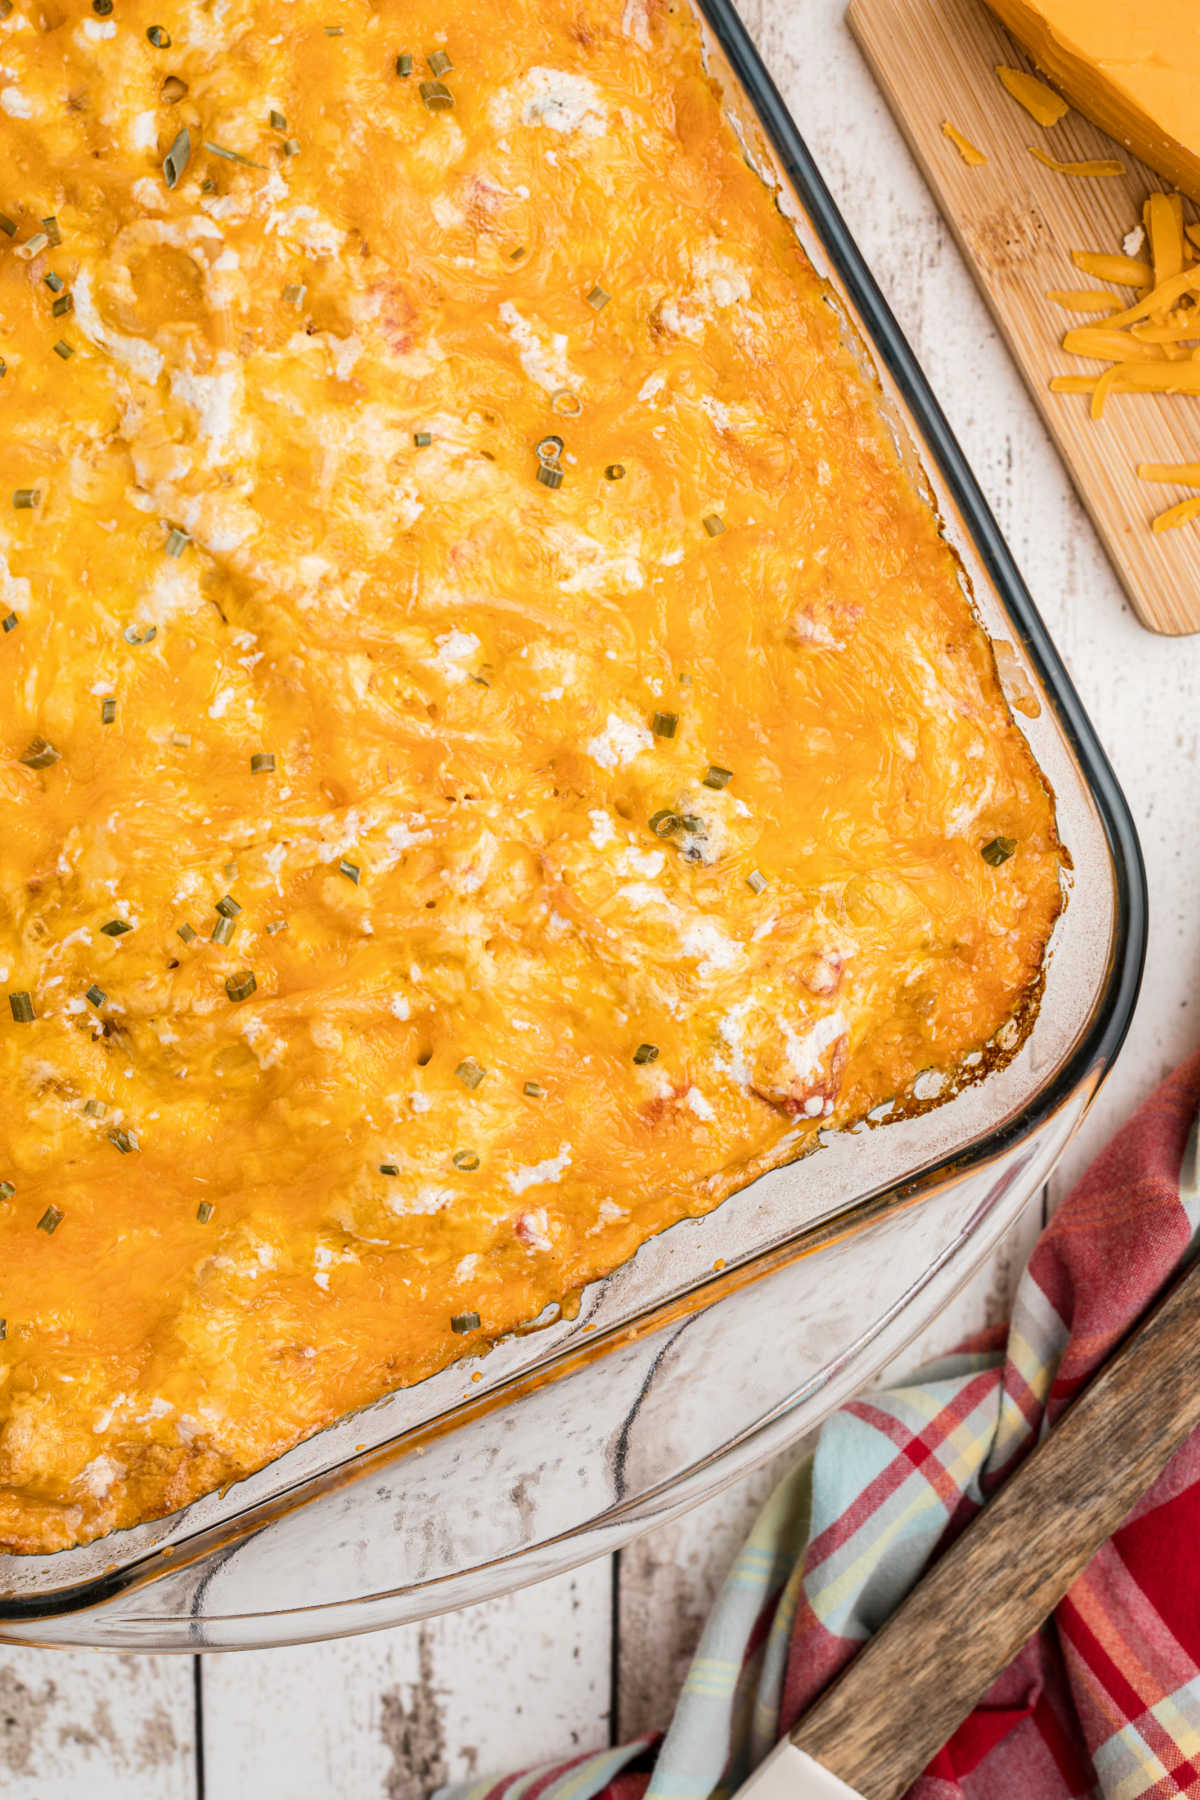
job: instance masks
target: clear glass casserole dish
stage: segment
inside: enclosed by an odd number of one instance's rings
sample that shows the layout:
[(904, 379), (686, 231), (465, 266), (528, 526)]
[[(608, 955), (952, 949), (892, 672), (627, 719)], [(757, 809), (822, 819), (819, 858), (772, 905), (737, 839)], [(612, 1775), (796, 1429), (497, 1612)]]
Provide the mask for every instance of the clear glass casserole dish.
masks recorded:
[(981, 620), (996, 646), (1003, 686), (1057, 798), (1060, 831), (1073, 864), (1036, 1014), (1011, 1058), (945, 1102), (913, 1116), (830, 1136), (812, 1156), (759, 1178), (706, 1217), (683, 1222), (646, 1243), (629, 1262), (579, 1296), (577, 1309), (343, 1420), (224, 1494), (210, 1494), (175, 1515), (51, 1556), (0, 1557), (0, 1636), (10, 1641), (185, 1650), (261, 1646), (389, 1625), (482, 1598), (601, 1553), (714, 1491), (812, 1425), (882, 1366), (970, 1274), (1047, 1176), (1117, 1052), (1135, 1000), (1145, 940), (1144, 880), (1133, 826), (1105, 759), (957, 446), (728, 0), (700, 0), (709, 58), (749, 160), (776, 192), (878, 392), (904, 461), (938, 512)]

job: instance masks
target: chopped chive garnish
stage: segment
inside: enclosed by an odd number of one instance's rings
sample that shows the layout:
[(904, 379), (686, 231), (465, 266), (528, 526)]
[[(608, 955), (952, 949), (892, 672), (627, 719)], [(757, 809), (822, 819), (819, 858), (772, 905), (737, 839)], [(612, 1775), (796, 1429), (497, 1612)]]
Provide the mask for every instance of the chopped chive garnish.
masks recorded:
[(115, 722), (117, 706), (115, 697), (109, 696), (102, 699), (101, 706), (101, 724), (110, 724)]
[(223, 916), (218, 918), (212, 930), (210, 941), (223, 946), (230, 944), (234, 931), (234, 925), (232, 919)]
[(244, 970), (228, 978), (225, 983), (226, 992), (232, 1003), (247, 1000), (256, 990), (256, 979), (252, 971)]
[(624, 478), (626, 472), (625, 466), (618, 463), (614, 463), (606, 466), (604, 473), (607, 480), (612, 481), (616, 481)]
[(101, 1101), (95, 1098), (89, 1098), (84, 1104), (82, 1109), (84, 1116), (103, 1120), (107, 1113), (107, 1106)]
[(146, 36), (151, 45), (161, 49), (171, 47), (172, 41), (170, 34), (163, 26), (154, 25), (147, 29)]
[(265, 169), (265, 165), (261, 164), (241, 153), (207, 140), (201, 140), (204, 150), (225, 160), (258, 169)]
[(14, 1184), (6, 1180), (0, 1182), (0, 1201), (6, 1201), (12, 1197), (16, 1191)]
[(399, 1175), (399, 1167), (394, 1163), (381, 1163), (379, 1166), (379, 1172), (385, 1176), (394, 1177)]
[(726, 528), (723, 520), (719, 514), (714, 513), (704, 517), (702, 523), (705, 531), (711, 538), (722, 534)]
[(413, 442), (415, 447), (428, 447), (433, 443), (432, 434), (425, 431), (413, 433)]
[(746, 878), (747, 885), (756, 895), (762, 893), (768, 885), (766, 878), (755, 868)]
[(398, 77), (406, 78), (411, 75), (413, 64), (413, 56), (409, 53), (401, 53), (395, 59), (395, 70)]
[(74, 313), (74, 296), (70, 293), (65, 293), (55, 300), (52, 306), (52, 314), (56, 317), (60, 317)]
[[(37, 1222), (37, 1229), (42, 1231), (49, 1235), (53, 1234), (63, 1219), (64, 1213), (51, 1203), (46, 1209)], [(93, 0), (98, 7), (102, 0)], [(113, 0), (108, 0), (110, 8)]]
[(114, 9), (114, 0), (92, 0), (92, 7), (95, 14), (100, 17), (107, 17), (111, 15)]
[(609, 302), (611, 297), (607, 292), (597, 285), (592, 287), (586, 297), (587, 304), (597, 311), (602, 310)]
[(454, 99), (452, 94), (440, 80), (421, 82), (419, 88), (421, 98), (428, 110), (435, 112), (453, 109)]
[(122, 1128), (114, 1128), (108, 1132), (109, 1141), (113, 1143), (122, 1155), (126, 1155), (138, 1150), (139, 1146), (136, 1132)]
[(480, 1159), (476, 1153), (466, 1150), (460, 1150), (455, 1152), (452, 1158), (453, 1165), (458, 1169), (467, 1172), (473, 1172), (480, 1167)]
[(59, 247), (62, 242), (62, 234), (56, 217), (52, 215), (42, 220), (42, 224), (48, 238), (51, 247)]
[(172, 527), (169, 533), (164, 546), (166, 554), (177, 559), (182, 553), (189, 541), (188, 534), (177, 527)]
[[(177, 135), (164, 159), (162, 167), (166, 185), (169, 190), (176, 187), (186, 170), (191, 157), (191, 142), (189, 129), (185, 126)], [(168, 97), (167, 87), (179, 78), (169, 78), (163, 89), (163, 98), (169, 103), (187, 93), (186, 85), (180, 82), (181, 92)]]
[(466, 1087), (473, 1090), (479, 1087), (486, 1075), (486, 1070), (472, 1058), (466, 1058), (456, 1068), (455, 1075)]
[(213, 1203), (206, 1201), (201, 1201), (197, 1207), (196, 1218), (199, 1223), (203, 1224), (207, 1224), (213, 1216), (214, 1208)]
[(535, 1081), (526, 1081), (523, 1086), (523, 1093), (527, 1096), (533, 1098), (542, 1098), (545, 1094), (545, 1090), (540, 1084)]
[(49, 288), (52, 293), (59, 294), (63, 291), (65, 284), (60, 276), (54, 271), (49, 271), (43, 278), (43, 283)]
[(65, 341), (60, 339), (54, 343), (52, 347), (55, 354), (59, 356), (64, 361), (68, 360), (75, 354), (74, 347)]
[(287, 126), (286, 116), (276, 110), (272, 109), (269, 113), (269, 124), (272, 129), (279, 132), (286, 132)]
[(435, 78), (452, 71), (454, 66), (449, 55), (442, 49), (429, 54), (426, 59), (429, 70)]
[(169, 741), (172, 747), (185, 749), (190, 748), (191, 742), (191, 738), (190, 734), (178, 731), (173, 731)]
[(301, 149), (300, 141), (293, 137), (289, 137), (283, 143), (281, 147), (282, 152), (285, 156), (293, 157), (299, 154)]
[(452, 1331), (458, 1334), (466, 1334), (479, 1329), (481, 1321), (479, 1313), (471, 1312), (451, 1316), (450, 1324)]
[(5, 1318), (0, 1318), (0, 1341), (4, 1341), (7, 1336), (7, 1322)]
[(86, 999), (93, 1007), (98, 1009), (104, 1002), (107, 996), (104, 990), (94, 983), (86, 992)]
[(250, 763), (251, 772), (255, 774), (273, 772), (276, 766), (274, 753), (256, 753), (251, 756)]
[(678, 715), (662, 711), (654, 713), (651, 723), (654, 735), (670, 739), (675, 736), (678, 724)]
[(35, 737), (20, 758), (21, 762), (32, 769), (40, 770), (51, 766), (60, 759), (60, 752), (45, 739), (41, 737)]
[(1016, 840), (1000, 835), (981, 847), (981, 855), (990, 866), (998, 866), (1007, 860), (1014, 854), (1017, 847)]
[(561, 487), (564, 477), (562, 469), (555, 464), (540, 461), (536, 473), (537, 481), (551, 489), (557, 489)]
[(101, 933), (112, 938), (117, 938), (132, 931), (132, 926), (127, 922), (120, 919), (115, 919), (107, 922), (100, 927)]
[(634, 1053), (633, 1060), (635, 1064), (642, 1065), (648, 1064), (657, 1060), (660, 1053), (656, 1045), (646, 1042), (639, 1044)]
[(17, 229), (17, 223), (6, 214), (0, 213), (0, 231), (11, 238), (15, 236)]
[(660, 809), (650, 816), (649, 826), (653, 833), (660, 837), (667, 837), (672, 835), (681, 827), (681, 821), (678, 815), (668, 809)]
[[(160, 97), (164, 104), (173, 105), (186, 96), (189, 90), (187, 83), (177, 76), (172, 75), (165, 79), (160, 90)], [(190, 154), (190, 139), (188, 150)]]
[(287, 930), (288, 926), (286, 919), (268, 923), (265, 929), (268, 935), (274, 935)]
[(712, 789), (720, 790), (727, 786), (733, 777), (733, 772), (718, 765), (709, 765), (702, 784)]
[(9, 992), (9, 1001), (12, 1017), (15, 1022), (22, 1023), (32, 1022), (35, 1016), (32, 998), (28, 991)]
[(0, 378), (3, 378), (7, 372), (7, 362), (2, 358), (0, 358)]
[(6, 635), (16, 629), (19, 622), (18, 616), (11, 612), (0, 621), (0, 627)]
[(338, 865), (340, 873), (355, 884), (359, 884), (361, 875), (361, 868), (343, 857)]
[(15, 249), (14, 254), (23, 260), (30, 261), (48, 247), (50, 241), (48, 235), (44, 232), (39, 232), (32, 235), (26, 242)]
[(324, 31), (326, 36), (332, 38), (344, 35), (344, 27), (340, 26), (325, 26)]
[(226, 895), (217, 902), (215, 910), (224, 917), (231, 920), (237, 917), (242, 909), (241, 904), (231, 895)]
[(14, 491), (13, 498), (13, 507), (18, 510), (31, 510), (37, 508), (41, 501), (41, 491), (37, 489), (19, 489)]
[(197, 938), (198, 934), (195, 930), (189, 923), (186, 922), (177, 928), (177, 934), (182, 941), (186, 944), (191, 943)]
[(157, 637), (157, 627), (152, 625), (143, 629), (131, 624), (125, 628), (122, 634), (125, 641), (131, 645), (138, 646), (152, 642)]
[(285, 304), (298, 308), (302, 306), (307, 291), (305, 284), (289, 284), (282, 290), (282, 298)]

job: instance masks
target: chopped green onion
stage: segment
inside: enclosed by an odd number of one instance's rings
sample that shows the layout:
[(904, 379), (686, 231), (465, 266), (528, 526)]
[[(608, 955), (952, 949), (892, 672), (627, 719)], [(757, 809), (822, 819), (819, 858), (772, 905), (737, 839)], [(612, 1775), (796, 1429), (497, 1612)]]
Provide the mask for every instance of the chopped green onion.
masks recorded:
[(287, 131), (287, 124), (286, 117), (276, 110), (272, 109), (269, 113), (269, 124), (272, 129), (282, 133)]
[(397, 75), (402, 78), (406, 78), (411, 75), (413, 64), (413, 56), (409, 53), (401, 53), (395, 59), (395, 70)]
[(981, 855), (990, 866), (999, 866), (1013, 855), (1017, 847), (1017, 840), (999, 835), (982, 847)]
[(13, 507), (18, 510), (31, 510), (37, 508), (41, 501), (41, 491), (37, 489), (17, 489), (13, 495)]
[(70, 359), (75, 353), (74, 348), (64, 340), (59, 339), (52, 347), (55, 354), (65, 361)]
[(564, 480), (563, 471), (558, 466), (545, 462), (540, 462), (536, 474), (538, 482), (554, 490), (560, 488)]
[(51, 247), (59, 247), (62, 242), (62, 234), (56, 216), (52, 215), (41, 220)]
[(281, 147), (282, 153), (288, 157), (293, 157), (299, 154), (301, 149), (300, 141), (293, 137), (285, 139)]
[(340, 26), (326, 26), (324, 29), (326, 36), (332, 38), (344, 35), (344, 27)]
[(220, 900), (216, 904), (215, 910), (224, 917), (231, 920), (237, 917), (242, 909), (241, 904), (231, 895), (227, 894)]
[(0, 356), (0, 378), (3, 378), (7, 372), (7, 362)]
[(607, 292), (597, 285), (592, 287), (586, 297), (587, 304), (599, 312), (610, 302), (611, 297)]
[(616, 481), (624, 478), (626, 472), (625, 466), (618, 463), (607, 465), (604, 471), (605, 478), (610, 481)]
[(0, 231), (11, 238), (15, 236), (17, 229), (17, 223), (6, 214), (0, 213)]
[(481, 1321), (479, 1313), (471, 1312), (451, 1316), (450, 1324), (452, 1331), (458, 1334), (466, 1334), (479, 1329)]
[(379, 1172), (385, 1176), (394, 1177), (399, 1175), (399, 1167), (394, 1163), (381, 1163), (379, 1166)]
[(651, 1063), (657, 1060), (660, 1053), (656, 1045), (646, 1042), (639, 1044), (634, 1053), (633, 1060), (635, 1064), (644, 1065)]
[(435, 78), (452, 71), (454, 66), (448, 54), (442, 50), (437, 50), (427, 56), (426, 60), (429, 70)]
[(239, 152), (219, 145), (209, 140), (202, 140), (202, 147), (211, 154), (232, 162), (262, 170), (266, 166)]
[(59, 294), (63, 291), (65, 284), (60, 276), (55, 271), (50, 271), (43, 276), (43, 283), (49, 288), (52, 293)]
[(435, 112), (449, 110), (454, 107), (454, 97), (441, 81), (421, 81), (419, 89), (421, 98), (428, 110)]
[(15, 613), (11, 612), (0, 621), (0, 627), (6, 635), (16, 629), (19, 622), (18, 616)]
[(197, 938), (198, 934), (196, 931), (189, 923), (186, 922), (177, 928), (177, 935), (186, 945), (192, 942)]
[(577, 417), (582, 413), (583, 404), (578, 394), (567, 388), (556, 389), (551, 398), (551, 405), (554, 412), (565, 417)]
[(7, 1322), (5, 1318), (0, 1318), (0, 1341), (4, 1341), (7, 1336)]
[(164, 546), (166, 554), (174, 558), (180, 557), (189, 540), (188, 534), (179, 528), (173, 526), (169, 533)]
[(359, 866), (344, 858), (339, 863), (339, 872), (356, 885), (360, 883), (361, 870)]
[(466, 1087), (473, 1090), (479, 1087), (485, 1077), (487, 1071), (472, 1058), (466, 1058), (456, 1068), (455, 1075)]
[(714, 513), (704, 517), (702, 523), (705, 531), (711, 538), (722, 534), (726, 528), (723, 520), (719, 514)]
[(256, 979), (252, 971), (244, 970), (228, 978), (225, 983), (226, 992), (232, 1003), (247, 1000), (256, 990)]
[(50, 767), (60, 759), (60, 752), (42, 737), (35, 737), (19, 759), (25, 766), (38, 770)]
[(138, 1150), (139, 1144), (136, 1132), (121, 1128), (114, 1128), (108, 1132), (109, 1141), (113, 1143), (122, 1155), (126, 1155)]
[(479, 1168), (480, 1160), (477, 1154), (471, 1151), (461, 1150), (455, 1152), (452, 1158), (453, 1165), (460, 1170), (467, 1172), (473, 1172)]
[(274, 935), (287, 930), (288, 925), (286, 920), (279, 920), (267, 924), (265, 928), (268, 935)]
[(702, 784), (712, 789), (720, 790), (726, 787), (733, 777), (733, 772), (718, 765), (709, 765)]
[(655, 836), (666, 837), (673, 835), (681, 826), (681, 821), (678, 815), (668, 809), (660, 809), (651, 815), (648, 824)]
[(103, 1120), (107, 1113), (107, 1106), (101, 1101), (95, 1098), (89, 1098), (84, 1104), (82, 1109), (84, 1116)]
[(298, 308), (302, 306), (307, 291), (305, 284), (289, 284), (282, 290), (282, 298), (284, 303)]
[(545, 1096), (545, 1090), (540, 1084), (535, 1081), (526, 1081), (523, 1086), (523, 1093), (527, 1096), (533, 1098), (541, 1098)]
[(213, 1216), (214, 1208), (213, 1202), (203, 1201), (197, 1206), (196, 1217), (197, 1221), (203, 1225), (208, 1223)]
[[(185, 126), (177, 135), (164, 159), (162, 167), (166, 186), (170, 190), (177, 186), (187, 168), (191, 154), (191, 142), (189, 129)], [(163, 97), (169, 104), (187, 92), (186, 85), (174, 78), (169, 78), (162, 91)], [(167, 90), (172, 82), (177, 82), (182, 92), (168, 96)]]
[(273, 772), (276, 766), (274, 753), (256, 753), (251, 756), (250, 763), (251, 772), (255, 774)]
[(30, 261), (48, 247), (50, 241), (48, 235), (44, 232), (39, 232), (32, 235), (26, 242), (15, 249), (14, 254), (23, 260)]
[(433, 443), (432, 434), (428, 432), (422, 431), (413, 434), (413, 442), (415, 447), (428, 447)]
[[(37, 1229), (42, 1231), (51, 1236), (63, 1220), (64, 1214), (59, 1208), (52, 1204), (47, 1207), (37, 1223)], [(97, 7), (101, 4), (101, 0), (93, 0)], [(111, 10), (112, 0), (106, 0)]]
[(122, 636), (127, 643), (136, 646), (143, 645), (153, 641), (157, 635), (157, 627), (152, 625), (143, 629), (131, 624), (124, 629)]
[(9, 992), (9, 1001), (13, 1022), (24, 1023), (32, 1022), (35, 1016), (33, 1003), (31, 995), (26, 991)]
[(146, 36), (151, 45), (161, 49), (171, 47), (172, 41), (170, 34), (163, 26), (154, 25), (147, 29)]
[[(189, 90), (187, 83), (177, 76), (172, 75), (165, 79), (160, 90), (160, 97), (164, 104), (173, 105), (186, 96)], [(190, 154), (190, 139), (188, 149)]]
[(230, 944), (234, 931), (234, 925), (232, 919), (223, 916), (218, 918), (212, 930), (210, 941), (223, 946)]
[(174, 730), (169, 741), (172, 747), (185, 749), (190, 748), (191, 742), (191, 738), (190, 734)]
[(93, 1007), (98, 1009), (104, 1002), (107, 997), (106, 992), (94, 983), (86, 992), (86, 999)]
[(60, 317), (74, 313), (74, 296), (70, 293), (65, 293), (55, 300), (52, 306), (52, 316)]
[(767, 879), (755, 868), (746, 878), (747, 885), (756, 895), (762, 893), (768, 885)]
[(651, 723), (653, 735), (670, 739), (675, 736), (678, 723), (678, 715), (671, 713), (658, 711), (654, 713)]
[(102, 699), (101, 706), (101, 724), (110, 724), (115, 722), (117, 706), (115, 697), (109, 696)]
[(114, 9), (114, 0), (92, 0), (92, 4), (93, 10), (98, 17), (107, 17), (111, 15)]
[(115, 919), (107, 922), (100, 927), (101, 933), (112, 938), (117, 938), (132, 931), (132, 926), (127, 922), (120, 919)]
[(6, 1180), (0, 1182), (0, 1201), (6, 1201), (12, 1197), (16, 1191), (14, 1184)]

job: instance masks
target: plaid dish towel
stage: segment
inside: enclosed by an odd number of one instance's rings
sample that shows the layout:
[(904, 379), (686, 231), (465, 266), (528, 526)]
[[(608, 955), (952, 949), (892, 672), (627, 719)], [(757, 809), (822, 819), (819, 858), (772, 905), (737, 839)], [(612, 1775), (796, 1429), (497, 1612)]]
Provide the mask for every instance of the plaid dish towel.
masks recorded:
[[(814, 1456), (777, 1487), (722, 1586), (667, 1733), (514, 1775), (443, 1790), (444, 1800), (704, 1800), (734, 1790), (899, 1602), (935, 1554), (964, 1527), (1061, 1412), (1192, 1249), (1200, 1219), (1200, 1171), (1197, 1166), (1200, 1053), (1169, 1077), (1094, 1163), (1044, 1232), (1021, 1281), (1010, 1325), (921, 1370), (908, 1385), (859, 1398), (826, 1421)], [(1196, 1433), (911, 1790), (910, 1800), (1155, 1800), (1200, 1795), (1200, 1439)], [(949, 1655), (957, 1621), (946, 1621)]]

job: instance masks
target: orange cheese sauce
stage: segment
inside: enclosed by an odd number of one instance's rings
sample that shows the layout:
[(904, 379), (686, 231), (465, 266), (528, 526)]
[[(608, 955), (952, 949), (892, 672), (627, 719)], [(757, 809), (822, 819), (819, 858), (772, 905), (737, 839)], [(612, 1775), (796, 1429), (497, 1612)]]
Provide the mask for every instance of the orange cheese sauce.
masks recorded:
[[(105, 19), (77, 0), (13, 0), (0, 39), (0, 403), (0, 1080), (6, 1100), (0, 1135), (0, 1544), (51, 1550), (160, 1513), (256, 1468), (323, 1425), (515, 1327), (628, 1257), (642, 1240), (886, 1101), (904, 1102), (922, 1070), (958, 1074), (1031, 993), (1061, 898), (1054, 812), (931, 513), (911, 487), (811, 267), (728, 128), (687, 11), (637, 0), (437, 5), (427, 0), (119, 0)], [(419, 91), (440, 48), (453, 109), (430, 110)], [(560, 486), (538, 481), (537, 444), (561, 436)]]

